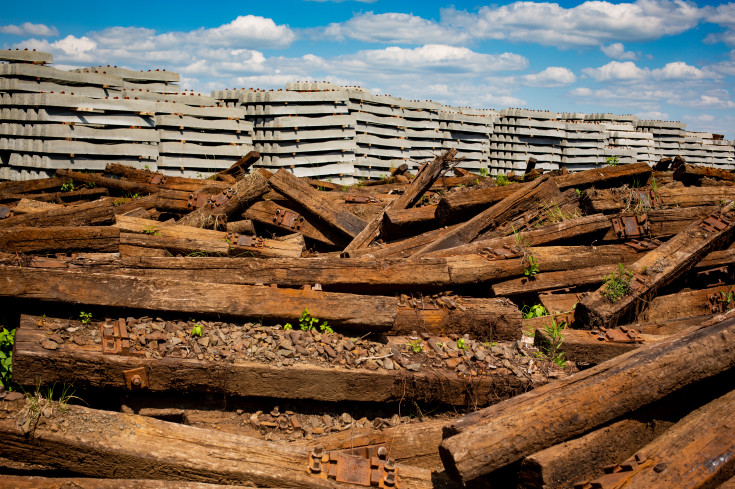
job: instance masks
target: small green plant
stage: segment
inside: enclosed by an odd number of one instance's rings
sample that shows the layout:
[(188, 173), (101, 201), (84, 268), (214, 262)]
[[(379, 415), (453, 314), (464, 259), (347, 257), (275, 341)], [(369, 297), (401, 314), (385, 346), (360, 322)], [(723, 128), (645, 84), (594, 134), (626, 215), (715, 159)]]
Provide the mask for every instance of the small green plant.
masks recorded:
[(422, 339), (416, 339), (416, 340), (408, 342), (407, 345), (411, 350), (414, 353), (419, 353), (423, 352), (423, 344), (421, 340)]
[[(307, 308), (305, 308), (301, 315), (299, 319), (299, 326), (302, 331), (310, 331), (316, 328), (318, 323), (319, 323), (319, 319), (311, 316)], [(324, 321), (319, 327), (321, 332), (330, 333), (334, 332), (330, 326), (329, 328), (328, 322)]]
[(203, 333), (203, 326), (199, 323), (194, 323), (194, 324), (191, 331), (191, 336), (194, 337), (201, 337)]
[(69, 181), (61, 185), (60, 189), (64, 192), (67, 192), (75, 190), (75, 187), (74, 182), (71, 178)]
[(488, 177), (489, 173), (487, 168), (479, 168), (478, 173), (481, 177)]
[(651, 179), (651, 188), (654, 192), (658, 191), (658, 185), (656, 181), (655, 176), (652, 176)]
[(534, 277), (540, 270), (538, 262), (533, 255), (528, 255), (528, 266), (524, 270), (524, 275), (528, 277)]
[(600, 290), (601, 294), (609, 300), (614, 303), (618, 301), (628, 294), (631, 290), (630, 283), (633, 276), (633, 272), (626, 269), (622, 263), (619, 263), (617, 270), (610, 274), (605, 276), (603, 286)]
[(283, 327), (283, 328), (284, 331), (288, 331), (293, 329), (293, 327), (290, 323), (286, 323)]
[(456, 344), (457, 348), (464, 350), (466, 350), (470, 348), (468, 344), (467, 346), (465, 339), (463, 338), (459, 338)]
[(90, 189), (96, 188), (96, 183), (94, 182), (88, 182), (83, 185), (87, 188)]
[(148, 164), (146, 164), (145, 166), (144, 164), (144, 169), (146, 170), (150, 170), (150, 168)]
[(532, 306), (524, 305), (521, 310), (524, 319), (530, 319), (544, 316), (548, 315), (548, 311), (541, 304), (537, 304)]
[(158, 231), (158, 230), (155, 226), (151, 225), (144, 229), (143, 232), (148, 235), (150, 235), (161, 236), (161, 235)]
[(15, 329), (7, 330), (4, 326), (1, 332), (0, 330), (0, 386), (4, 387), (7, 390), (12, 390), (10, 386), (12, 379), (12, 360), (15, 331)]
[(619, 158), (616, 156), (611, 156), (606, 159), (605, 163), (610, 166), (618, 166), (620, 163)]
[(582, 190), (575, 188), (575, 191), (578, 198), (581, 198), (583, 194)]
[(566, 364), (565, 354), (561, 350), (564, 340), (561, 332), (566, 327), (566, 323), (564, 321), (557, 323), (553, 318), (551, 324), (544, 327), (547, 338), (547, 340), (541, 349), (544, 356), (559, 367), (563, 368)]
[(87, 324), (91, 322), (92, 318), (92, 313), (87, 313), (81, 310), (80, 315), (81, 323), (83, 324)]
[(507, 176), (503, 174), (499, 174), (494, 177), (497, 186), (506, 186), (510, 184), (511, 183)]

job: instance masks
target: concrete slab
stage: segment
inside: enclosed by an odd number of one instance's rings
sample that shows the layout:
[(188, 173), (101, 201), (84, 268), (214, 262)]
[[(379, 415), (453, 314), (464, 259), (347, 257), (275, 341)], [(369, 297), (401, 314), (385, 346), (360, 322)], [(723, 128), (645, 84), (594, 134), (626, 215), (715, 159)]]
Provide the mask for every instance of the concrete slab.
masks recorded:
[(150, 101), (112, 98), (99, 99), (77, 95), (54, 93), (7, 93), (0, 96), (0, 106), (15, 107), (49, 107), (64, 108), (83, 113), (88, 112), (117, 112), (148, 115), (154, 115), (155, 103)]
[(412, 143), (410, 139), (404, 138), (388, 138), (364, 134), (357, 134), (355, 137), (355, 141), (362, 146), (375, 146), (391, 148), (410, 149)]
[(215, 156), (243, 156), (254, 149), (252, 145), (246, 144), (220, 145), (207, 145), (192, 143), (185, 143), (169, 141), (162, 141), (159, 145), (159, 153), (167, 155), (192, 155)]
[(153, 103), (155, 108), (154, 111), (156, 115), (163, 115), (167, 114), (214, 119), (245, 119), (245, 112), (242, 108), (219, 107), (193, 107), (182, 103), (170, 102), (156, 102), (144, 101), (147, 103)]
[(254, 132), (253, 139), (259, 142), (292, 141), (324, 140), (339, 139), (354, 139), (356, 132), (354, 127), (346, 127), (344, 128), (329, 128), (309, 130), (307, 129), (291, 130), (287, 129), (267, 130), (257, 130)]
[(0, 51), (0, 61), (21, 62), (39, 64), (52, 63), (53, 59), (52, 54), (39, 51), (26, 49), (22, 50), (18, 49), (4, 49)]
[(193, 92), (184, 92), (172, 94), (165, 94), (147, 91), (140, 89), (137, 90), (127, 89), (122, 91), (123, 96), (133, 98), (144, 100), (159, 101), (163, 101), (181, 103), (192, 106), (207, 107), (212, 107), (217, 105), (216, 100), (208, 95), (204, 95)]
[(140, 71), (116, 67), (118, 66), (97, 66), (95, 67), (82, 68), (73, 71), (80, 73), (86, 73), (110, 75), (118, 77), (126, 81), (137, 82), (173, 82), (175, 83), (180, 81), (180, 76), (178, 73), (164, 70), (157, 70)]
[(172, 141), (195, 142), (200, 142), (222, 144), (242, 144), (253, 145), (253, 140), (249, 133), (243, 132), (239, 134), (235, 133), (222, 133), (182, 130), (158, 129), (156, 132), (160, 141)]
[(249, 118), (253, 123), (255, 128), (263, 128), (274, 129), (281, 128), (298, 129), (303, 127), (314, 128), (331, 128), (338, 127), (342, 128), (355, 127), (355, 117), (350, 115), (325, 115), (327, 116), (310, 117), (290, 116), (278, 117), (261, 117)]
[(322, 142), (282, 142), (274, 144), (268, 143), (257, 143), (254, 148), (262, 154), (281, 155), (304, 155), (308, 156), (307, 153), (324, 152), (347, 151), (354, 152), (357, 146), (354, 140), (347, 140), (341, 139)]
[(154, 118), (156, 127), (163, 128), (170, 128), (178, 130), (198, 130), (222, 132), (223, 131), (235, 133), (252, 133), (253, 129), (253, 123), (249, 121), (241, 119), (206, 119), (195, 117), (175, 115), (157, 114)]
[(173, 94), (181, 92), (181, 88), (177, 85), (172, 83), (140, 83), (123, 81), (122, 88), (125, 90), (138, 90), (152, 93)]
[(266, 155), (261, 157), (260, 165), (265, 166), (284, 167), (289, 166), (312, 165), (318, 165), (322, 164), (343, 162), (355, 160), (355, 153), (344, 151), (346, 152), (322, 153), (306, 156), (274, 156)]
[(25, 153), (58, 154), (71, 155), (137, 157), (149, 159), (155, 159), (158, 155), (158, 145), (145, 143), (96, 144), (84, 141), (53, 140), (0, 138), (0, 150), (13, 151)]
[(292, 91), (282, 91), (245, 91), (240, 94), (239, 102), (244, 105), (250, 105), (255, 104), (259, 105), (280, 104), (304, 104), (304, 105), (332, 103), (346, 104), (348, 100), (347, 93), (343, 91), (300, 92)]
[(150, 169), (155, 169), (156, 160), (143, 160), (128, 158), (116, 158), (112, 159), (108, 158), (72, 157), (65, 157), (61, 155), (36, 155), (13, 153), (10, 156), (9, 160), (11, 167), (22, 167), (46, 169), (54, 169), (64, 168), (76, 170), (104, 170), (108, 163), (121, 163), (126, 165), (130, 165), (142, 168), (147, 164)]
[(54, 171), (38, 170), (34, 170), (22, 168), (0, 167), (0, 180), (6, 180), (23, 181), (44, 178), (49, 178), (53, 176)]
[(298, 177), (302, 177), (323, 179), (338, 175), (351, 175), (355, 172), (354, 160), (345, 162), (328, 164), (313, 167), (309, 166), (297, 166), (292, 169), (292, 173)]
[(119, 90), (97, 87), (74, 86), (72, 87), (51, 82), (39, 82), (15, 78), (0, 78), (0, 92), (17, 92), (40, 93), (44, 92), (51, 93), (66, 93), (94, 98), (117, 97), (122, 97), (123, 92)]
[(349, 111), (345, 104), (315, 104), (311, 105), (242, 105), (247, 117), (268, 116), (296, 115), (307, 116), (312, 115), (317, 116), (347, 114)]
[(125, 129), (101, 128), (64, 124), (27, 124), (1, 123), (0, 128), (0, 134), (7, 136), (34, 138), (61, 139), (70, 139), (100, 141), (158, 142), (159, 138), (158, 132), (149, 128), (143, 129)]
[(122, 81), (120, 78), (108, 75), (79, 73), (69, 72), (42, 65), (26, 64), (0, 64), (0, 76), (11, 77), (24, 77), (68, 85), (76, 85), (99, 86), (105, 88), (122, 88)]
[(157, 160), (157, 165), (159, 169), (174, 169), (178, 171), (188, 171), (195, 172), (189, 175), (196, 178), (198, 174), (202, 174), (206, 173), (205, 177), (209, 174), (228, 168), (239, 159), (239, 156), (223, 156), (211, 157), (183, 155), (176, 155), (160, 154)]
[(8, 121), (31, 122), (54, 122), (72, 124), (99, 126), (114, 126), (133, 127), (152, 128), (154, 125), (154, 118), (146, 116), (124, 115), (113, 115), (89, 113), (73, 113), (65, 109), (32, 109), (2, 108), (0, 111), (0, 119)]

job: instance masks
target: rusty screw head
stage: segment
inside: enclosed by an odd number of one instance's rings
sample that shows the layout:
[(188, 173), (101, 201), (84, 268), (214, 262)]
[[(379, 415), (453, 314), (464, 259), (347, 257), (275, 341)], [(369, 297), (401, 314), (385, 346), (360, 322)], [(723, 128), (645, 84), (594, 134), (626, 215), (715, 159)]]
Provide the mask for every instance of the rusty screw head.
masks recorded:
[(385, 475), (385, 476), (383, 481), (386, 486), (391, 486), (391, 487), (395, 485), (396, 481), (395, 473), (394, 472), (390, 472)]
[(324, 453), (324, 448), (321, 446), (317, 446), (313, 448), (312, 455), (315, 458), (317, 458), (321, 459)]
[(142, 383), (142, 380), (140, 376), (136, 374), (131, 379), (131, 385), (135, 387), (140, 387)]
[(385, 462), (384, 466), (385, 470), (391, 472), (395, 470), (395, 460), (392, 458), (388, 458)]

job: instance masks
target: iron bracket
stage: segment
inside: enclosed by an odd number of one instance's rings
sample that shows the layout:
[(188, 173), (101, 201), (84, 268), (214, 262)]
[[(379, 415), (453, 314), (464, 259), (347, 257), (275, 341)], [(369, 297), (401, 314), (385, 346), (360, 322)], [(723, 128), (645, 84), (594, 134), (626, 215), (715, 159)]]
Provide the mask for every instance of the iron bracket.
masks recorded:
[(187, 207), (194, 209), (201, 207), (206, 204), (209, 200), (210, 196), (205, 194), (199, 193), (191, 193), (188, 198)]
[(146, 181), (149, 184), (157, 185), (161, 184), (162, 185), (166, 183), (167, 177), (163, 175), (156, 173), (154, 173), (147, 178)]
[(265, 243), (263, 238), (259, 237), (255, 237), (247, 235), (242, 235), (235, 233), (228, 233), (225, 238), (232, 246), (243, 247), (250, 247), (263, 248)]
[(646, 214), (642, 214), (640, 215), (627, 215), (614, 217), (610, 218), (613, 230), (619, 239), (626, 239), (647, 236), (649, 233), (649, 225)]
[(146, 371), (144, 367), (140, 367), (128, 370), (124, 370), (123, 373), (127, 389), (132, 390), (143, 389), (148, 388), (149, 384), (147, 375)]
[(287, 228), (292, 230), (296, 230), (300, 229), (304, 219), (302, 216), (295, 212), (287, 209), (277, 208), (274, 213), (273, 222), (278, 226)]
[(367, 447), (360, 449), (327, 452), (321, 447), (315, 447), (309, 455), (307, 462), (307, 473), (314, 477), (331, 480), (340, 483), (348, 483), (368, 487), (374, 487), (386, 489), (399, 488), (398, 477), (398, 471), (394, 459), (387, 457), (387, 451), (383, 445), (379, 447)]
[(730, 223), (730, 221), (724, 217), (721, 213), (717, 212), (706, 217), (700, 222), (699, 226), (706, 231), (709, 232), (719, 233), (720, 232), (727, 228)]

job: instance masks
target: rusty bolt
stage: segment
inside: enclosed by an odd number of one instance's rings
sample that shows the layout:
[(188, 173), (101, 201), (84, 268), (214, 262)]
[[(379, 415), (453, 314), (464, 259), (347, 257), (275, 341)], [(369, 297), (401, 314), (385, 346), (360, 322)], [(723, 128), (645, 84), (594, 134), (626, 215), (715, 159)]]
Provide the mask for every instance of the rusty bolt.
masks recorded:
[(383, 481), (386, 486), (390, 486), (391, 487), (395, 485), (396, 481), (395, 472), (391, 472), (386, 474)]
[(316, 474), (321, 473), (322, 470), (321, 461), (319, 458), (312, 458), (312, 462), (309, 468), (311, 472)]
[(666, 470), (666, 464), (664, 463), (659, 463), (653, 467), (654, 472), (659, 473), (660, 473)]
[(393, 472), (395, 469), (395, 460), (392, 458), (388, 458), (385, 462), (384, 467), (386, 471)]
[(312, 455), (313, 457), (321, 459), (324, 453), (324, 448), (320, 446), (315, 446), (312, 452)]
[(131, 385), (135, 387), (140, 387), (142, 383), (142, 380), (140, 376), (136, 374), (136, 375), (133, 376), (131, 380)]

